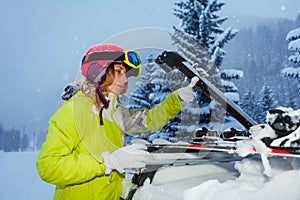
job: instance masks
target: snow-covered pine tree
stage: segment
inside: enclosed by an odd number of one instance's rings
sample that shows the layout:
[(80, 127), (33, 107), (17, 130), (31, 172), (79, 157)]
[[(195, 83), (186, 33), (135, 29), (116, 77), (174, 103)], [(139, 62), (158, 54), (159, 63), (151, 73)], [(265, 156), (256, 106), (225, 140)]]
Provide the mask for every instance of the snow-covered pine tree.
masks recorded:
[[(195, 70), (202, 71), (198, 68), (204, 69), (209, 75), (208, 79), (216, 85), (220, 89), (224, 92), (224, 88), (220, 80), (220, 75), (219, 68), (226, 53), (223, 49), (224, 45), (237, 34), (237, 30), (230, 28), (225, 30), (221, 27), (222, 23), (226, 21), (228, 17), (220, 17), (217, 13), (225, 3), (214, 0), (188, 0), (175, 3), (174, 15), (180, 19), (181, 23), (179, 27), (174, 27), (174, 32), (172, 35), (172, 41), (177, 47), (179, 52), (181, 52), (191, 63), (195, 63)], [(207, 104), (210, 102), (205, 102), (199, 107), (208, 106), (210, 110), (213, 110), (209, 116), (211, 121), (221, 123), (224, 121), (225, 111), (217, 104)], [(205, 100), (210, 98), (204, 97)]]
[(298, 107), (295, 97), (296, 96), (292, 94), (292, 95), (289, 96), (288, 103), (287, 107), (290, 107), (294, 110), (296, 110)]
[(278, 105), (277, 101), (274, 97), (274, 94), (272, 90), (269, 85), (264, 85), (261, 91), (261, 97), (259, 100), (258, 105), (258, 109), (259, 109), (256, 113), (258, 114), (255, 119), (258, 123), (264, 123), (267, 111), (271, 109), (274, 109), (279, 106)]
[(240, 104), (242, 109), (252, 118), (254, 119), (258, 118), (256, 117), (257, 109), (257, 100), (256, 102), (257, 96), (256, 98), (255, 93), (250, 90), (247, 90), (249, 91), (245, 94), (243, 96)]
[(236, 80), (237, 80), (243, 77), (243, 72), (240, 70), (228, 69), (226, 69), (221, 71), (222, 84), (223, 84), (225, 91), (225, 93), (226, 97), (237, 104), (239, 104), (239, 98), (238, 89), (234, 83), (231, 81)]
[(289, 43), (288, 45), (288, 49), (291, 53), (291, 54), (288, 59), (292, 66), (282, 69), (281, 73), (286, 77), (296, 79), (298, 80), (298, 88), (300, 92), (300, 27), (290, 31), (287, 35), (286, 39)]
[(177, 9), (174, 9), (174, 15), (178, 17), (181, 21), (180, 27), (174, 27), (174, 32), (172, 36), (173, 42), (177, 45), (180, 52), (193, 63), (197, 63), (201, 67), (210, 75), (211, 80), (215, 74), (219, 80), (218, 66), (219, 68), (221, 64), (226, 51), (223, 50), (224, 45), (237, 34), (237, 30), (229, 28), (225, 30), (221, 27), (222, 23), (226, 21), (228, 17), (219, 17), (216, 12), (220, 10), (225, 3), (214, 0), (186, 0), (188, 1), (176, 3)]
[[(236, 80), (241, 79), (239, 78), (243, 77), (243, 72), (240, 70), (230, 69), (226, 69), (221, 71), (221, 80), (224, 87), (225, 91), (224, 93), (227, 98), (238, 105), (240, 104), (240, 98), (238, 93), (238, 89), (234, 83), (233, 81)], [(227, 116), (226, 118), (226, 122), (232, 122), (232, 124), (237, 121), (236, 120), (236, 119)]]

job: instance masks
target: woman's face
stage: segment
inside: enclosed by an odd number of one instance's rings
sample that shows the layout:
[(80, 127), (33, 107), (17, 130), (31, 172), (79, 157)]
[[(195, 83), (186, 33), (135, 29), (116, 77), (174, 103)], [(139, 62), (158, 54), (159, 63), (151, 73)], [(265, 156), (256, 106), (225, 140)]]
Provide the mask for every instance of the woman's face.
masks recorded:
[(114, 80), (112, 84), (108, 86), (108, 90), (114, 94), (116, 95), (120, 95), (125, 89), (125, 88), (128, 83), (128, 79), (126, 75), (126, 68), (123, 64), (119, 63), (121, 64), (114, 64)]

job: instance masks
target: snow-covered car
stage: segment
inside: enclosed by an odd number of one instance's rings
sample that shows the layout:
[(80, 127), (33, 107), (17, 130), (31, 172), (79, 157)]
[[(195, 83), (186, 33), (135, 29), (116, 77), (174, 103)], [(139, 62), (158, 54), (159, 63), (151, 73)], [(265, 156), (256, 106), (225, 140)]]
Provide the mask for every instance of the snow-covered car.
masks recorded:
[(159, 199), (168, 200), (197, 200), (201, 199), (208, 200), (236, 200), (246, 200), (253, 199), (257, 200), (268, 199), (279, 200), (284, 199), (295, 200), (299, 199), (300, 193), (299, 189), (300, 187), (300, 173), (299, 169), (300, 165), (299, 159), (271, 158), (270, 161), (272, 168), (272, 177), (264, 176), (264, 168), (258, 156), (250, 159), (244, 159), (240, 161), (230, 162), (219, 162), (209, 163), (204, 160), (200, 163), (188, 165), (166, 165), (159, 168), (153, 173), (153, 177), (146, 178), (140, 187), (132, 183), (132, 174), (128, 174), (127, 178), (124, 182), (124, 187), (128, 196), (126, 199), (141, 200), (155, 200)]

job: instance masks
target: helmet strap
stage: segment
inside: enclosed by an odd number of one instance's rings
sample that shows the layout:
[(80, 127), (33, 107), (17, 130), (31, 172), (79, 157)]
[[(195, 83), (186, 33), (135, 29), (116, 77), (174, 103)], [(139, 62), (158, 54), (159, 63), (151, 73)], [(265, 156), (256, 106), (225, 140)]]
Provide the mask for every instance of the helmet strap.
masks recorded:
[(101, 125), (105, 124), (103, 122), (103, 118), (102, 114), (104, 107), (106, 110), (109, 106), (109, 102), (105, 97), (103, 94), (103, 92), (101, 88), (101, 86), (104, 80), (104, 76), (103, 78), (102, 76), (97, 85), (97, 88), (96, 88), (98, 96), (100, 100), (103, 104), (103, 106), (100, 110), (99, 115), (100, 121), (100, 125)]

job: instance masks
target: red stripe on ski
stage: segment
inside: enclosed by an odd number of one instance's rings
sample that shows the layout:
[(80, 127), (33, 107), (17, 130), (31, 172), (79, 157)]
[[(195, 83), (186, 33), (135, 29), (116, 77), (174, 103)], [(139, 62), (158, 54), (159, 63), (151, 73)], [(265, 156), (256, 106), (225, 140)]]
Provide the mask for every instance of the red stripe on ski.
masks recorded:
[(188, 147), (195, 148), (210, 148), (206, 145), (200, 144), (189, 144)]
[(292, 153), (285, 150), (279, 149), (271, 149), (272, 154), (273, 153), (286, 154), (292, 154)]
[[(271, 149), (271, 153), (282, 154), (292, 155), (293, 153), (287, 151), (282, 149)], [(255, 152), (257, 152), (256, 149), (256, 148), (251, 149)]]

